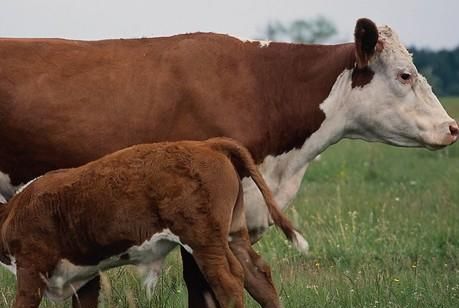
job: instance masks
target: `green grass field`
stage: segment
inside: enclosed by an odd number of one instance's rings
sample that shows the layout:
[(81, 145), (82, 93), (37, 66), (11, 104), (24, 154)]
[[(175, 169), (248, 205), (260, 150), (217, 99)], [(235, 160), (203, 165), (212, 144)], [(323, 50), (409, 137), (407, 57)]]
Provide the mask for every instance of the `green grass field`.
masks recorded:
[[(276, 284), (285, 307), (459, 307), (459, 144), (437, 152), (420, 149), (406, 149), (355, 141), (344, 141), (327, 150), (318, 161), (313, 162), (306, 174), (301, 191), (288, 213), (305, 235), (311, 246), (310, 255), (305, 257), (293, 250), (276, 229), (270, 230), (256, 248), (271, 264)], [(141, 283), (136, 278), (134, 270), (130, 268), (117, 269), (103, 276), (103, 293), (100, 300), (104, 307), (186, 307), (186, 292), (181, 276), (181, 266), (178, 253), (174, 252), (169, 257), (153, 297), (148, 300)], [(14, 297), (14, 276), (0, 269), (0, 307), (9, 307)], [(459, 99), (447, 98), (442, 100), (451, 116), (459, 119)], [(68, 303), (58, 304), (44, 302), (41, 307), (68, 307)], [(258, 306), (247, 295), (247, 303), (250, 308)]]

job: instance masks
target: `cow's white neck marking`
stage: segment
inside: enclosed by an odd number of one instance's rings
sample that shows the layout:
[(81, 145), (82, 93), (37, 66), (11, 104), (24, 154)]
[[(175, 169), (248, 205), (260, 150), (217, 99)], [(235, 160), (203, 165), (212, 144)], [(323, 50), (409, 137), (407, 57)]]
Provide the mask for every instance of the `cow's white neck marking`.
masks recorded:
[[(295, 149), (278, 156), (269, 156), (258, 166), (260, 171), (271, 189), (278, 204), (281, 209), (285, 209), (295, 197), (300, 187), (302, 179), (309, 163), (318, 155), (329, 146), (335, 143), (341, 139), (344, 133), (346, 122), (345, 116), (339, 108), (345, 101), (351, 89), (351, 70), (345, 70), (337, 79), (328, 97), (320, 106), (326, 117), (318, 130), (311, 135), (300, 149)], [(244, 191), (244, 200), (248, 227), (252, 237), (251, 240), (254, 241), (269, 227), (269, 216), (261, 194), (251, 179), (245, 178), (242, 180)], [(307, 242), (303, 244), (307, 248)]]
[(182, 245), (191, 254), (192, 250), (188, 245), (181, 243), (180, 239), (168, 229), (164, 229), (162, 232), (154, 234), (151, 238), (140, 245), (131, 247), (125, 252), (102, 261), (98, 264), (94, 266), (82, 266), (76, 265), (63, 258), (56, 266), (51, 276), (47, 279), (47, 285), (46, 296), (54, 300), (63, 300), (71, 296), (86, 283), (96, 276), (100, 272), (116, 267), (130, 264), (139, 266), (140, 272), (145, 280), (145, 287), (154, 288), (164, 260), (168, 253), (177, 245)]
[[(350, 119), (347, 118), (349, 114), (344, 107), (351, 93), (352, 89), (351, 85), (352, 81), (352, 69), (345, 69), (338, 77), (329, 95), (319, 107), (325, 113), (325, 118), (318, 130), (311, 135), (305, 142), (299, 152), (298, 159), (289, 164), (287, 168), (288, 173), (295, 172), (310, 162), (318, 155), (328, 147), (342, 139), (345, 134), (346, 126)], [(360, 88), (357, 88), (353, 91), (360, 91)]]
[(17, 269), (16, 265), (16, 261), (14, 257), (12, 256), (7, 256), (9, 255), (5, 256), (10, 259), (10, 265), (5, 264), (1, 262), (0, 263), (0, 264), (15, 275), (16, 275), (16, 269)]

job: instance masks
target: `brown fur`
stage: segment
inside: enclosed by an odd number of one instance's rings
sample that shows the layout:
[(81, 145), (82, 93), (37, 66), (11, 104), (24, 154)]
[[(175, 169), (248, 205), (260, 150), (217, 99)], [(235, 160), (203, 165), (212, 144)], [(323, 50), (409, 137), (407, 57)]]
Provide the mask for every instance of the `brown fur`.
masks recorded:
[[(123, 253), (133, 246), (137, 246), (167, 228), (193, 249), (193, 256), (202, 272), (210, 284), (221, 307), (242, 307), (244, 274), (246, 289), (265, 307), (279, 307), (279, 302), (271, 277), (269, 268), (251, 247), (245, 222), (241, 184), (231, 160), (237, 160), (241, 168), (246, 169), (260, 189), (275, 223), (281, 227), (288, 237), (292, 238), (293, 230), (291, 225), (277, 208), (272, 195), (258, 171), (248, 151), (233, 141), (223, 138), (215, 138), (204, 142), (190, 141), (141, 145), (122, 150), (80, 167), (51, 172), (34, 181), (2, 208), (0, 215), (2, 244), (0, 248), (0, 258), (5, 261), (11, 256), (15, 257), (17, 264), (18, 287), (15, 307), (38, 307), (46, 285), (42, 277), (51, 277), (58, 261), (65, 259), (76, 265), (95, 265), (109, 257), (118, 255), (123, 260), (130, 258)], [(80, 300), (87, 308), (95, 304), (86, 300), (96, 298), (99, 282), (96, 278), (79, 291)], [(232, 239), (229, 248), (228, 235)]]

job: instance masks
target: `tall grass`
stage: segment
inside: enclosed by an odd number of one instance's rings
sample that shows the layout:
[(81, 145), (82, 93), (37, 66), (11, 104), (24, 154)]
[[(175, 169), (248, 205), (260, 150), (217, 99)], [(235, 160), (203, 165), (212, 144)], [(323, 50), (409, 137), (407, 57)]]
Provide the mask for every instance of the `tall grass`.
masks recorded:
[[(306, 174), (298, 197), (287, 213), (301, 229), (311, 244), (311, 254), (305, 257), (293, 250), (276, 230), (270, 230), (255, 247), (271, 264), (276, 284), (285, 307), (459, 307), (459, 144), (437, 152), (418, 149), (404, 149), (355, 141), (344, 141), (326, 151), (318, 162), (313, 162)], [(186, 307), (186, 290), (182, 280), (179, 254), (175, 251), (169, 258), (152, 298), (147, 298), (141, 282), (136, 279), (132, 268), (127, 267), (111, 271), (103, 278), (103, 291), (100, 300), (103, 307)], [(0, 306), (8, 307), (14, 298), (14, 276), (0, 270)], [(459, 119), (459, 99), (445, 98), (444, 102), (450, 114)], [(60, 304), (44, 302), (41, 307), (69, 307), (68, 303)], [(247, 296), (247, 305), (254, 308), (258, 306)]]

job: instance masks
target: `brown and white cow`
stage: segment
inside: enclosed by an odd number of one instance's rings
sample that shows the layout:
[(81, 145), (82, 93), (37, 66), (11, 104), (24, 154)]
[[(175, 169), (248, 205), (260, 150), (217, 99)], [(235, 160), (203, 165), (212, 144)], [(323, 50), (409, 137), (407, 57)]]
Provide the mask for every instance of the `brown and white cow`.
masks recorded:
[[(42, 176), (28, 185), (5, 205), (0, 205), (0, 260), (17, 274), (18, 282), (14, 307), (29, 308), (38, 307), (43, 295), (59, 300), (71, 297), (75, 292), (84, 293), (86, 283), (97, 284), (99, 271), (127, 264), (139, 265), (147, 274), (147, 283), (151, 289), (165, 257), (176, 245), (180, 245), (192, 254), (211, 287), (221, 307), (243, 307), (244, 278), (247, 289), (265, 307), (281, 307), (271, 278), (270, 269), (251, 247), (244, 213), (242, 184), (232, 161), (237, 162), (242, 170), (246, 171), (258, 186), (266, 201), (266, 205), (275, 223), (299, 249), (305, 241), (277, 208), (271, 193), (246, 148), (226, 138), (214, 138), (207, 141), (188, 141), (139, 145), (124, 149), (77, 168), (53, 171)], [(92, 302), (78, 302), (78, 297), (74, 297), (74, 307), (97, 307), (97, 295)]]
[[(308, 162), (330, 145), (344, 138), (357, 138), (400, 146), (438, 148), (451, 144), (458, 139), (458, 124), (446, 113), (425, 79), (417, 71), (408, 52), (388, 26), (377, 28), (368, 18), (357, 21), (355, 32), (355, 42), (330, 46), (242, 41), (231, 36), (208, 33), (199, 33), (160, 38), (127, 40), (109, 40), (92, 42), (51, 39), (0, 39), (0, 171), (9, 175), (0, 189), (7, 199), (17, 186), (51, 169), (79, 165), (113, 151), (133, 144), (156, 141), (189, 139), (202, 140), (215, 136), (229, 136), (239, 141), (251, 151), (282, 209), (295, 197)], [(253, 240), (258, 239), (269, 226), (269, 216), (263, 205), (262, 197), (251, 180), (244, 178), (243, 182), (248, 226)], [(191, 306), (201, 307), (203, 298), (198, 292), (189, 294)], [(194, 271), (185, 266), (185, 280), (195, 286)]]

